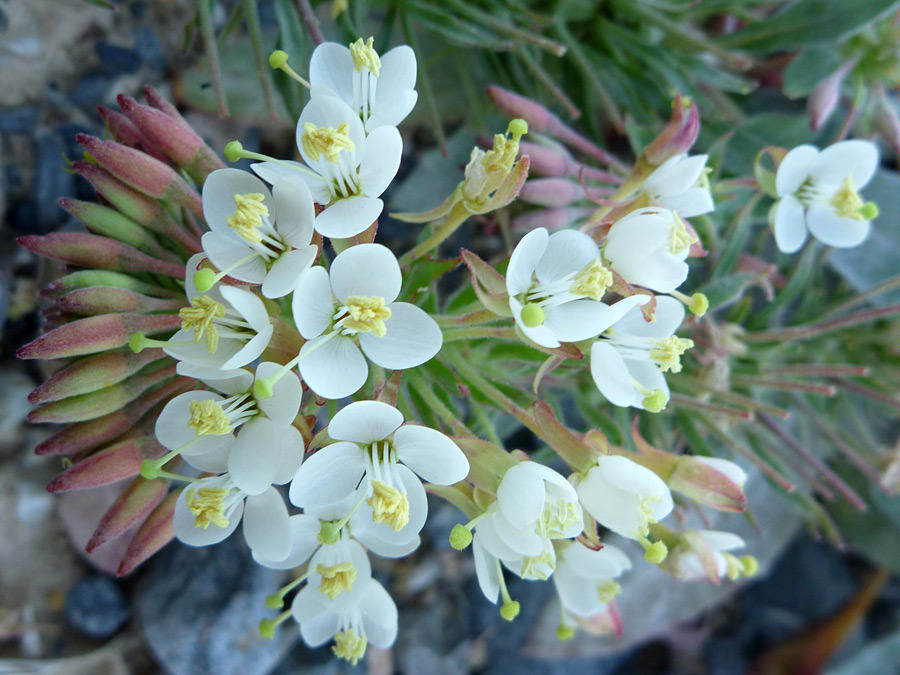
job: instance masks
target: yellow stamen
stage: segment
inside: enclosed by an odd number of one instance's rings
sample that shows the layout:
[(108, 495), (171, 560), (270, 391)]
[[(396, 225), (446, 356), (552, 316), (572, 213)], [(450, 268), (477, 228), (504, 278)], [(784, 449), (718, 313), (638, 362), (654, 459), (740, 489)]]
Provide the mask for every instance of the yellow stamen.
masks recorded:
[(223, 318), (225, 314), (225, 306), (205, 295), (191, 299), (191, 307), (179, 309), (179, 315), (182, 320), (182, 330), (194, 329), (194, 341), (198, 342), (206, 333), (206, 347), (208, 352), (215, 353), (218, 345), (218, 334), (213, 323), (214, 318)]
[(398, 531), (405, 527), (409, 520), (409, 503), (406, 495), (387, 483), (377, 480), (372, 480), (373, 494), (365, 502), (373, 508), (373, 521), (379, 523), (387, 523), (394, 531)]
[(195, 431), (198, 436), (207, 435), (222, 435), (230, 433), (233, 429), (228, 416), (217, 402), (210, 399), (198, 401), (191, 401), (189, 405), (190, 415), (187, 426)]
[(659, 413), (666, 407), (668, 400), (668, 396), (664, 390), (660, 389), (655, 389), (647, 394), (642, 401), (642, 404), (645, 410), (652, 413)]
[(359, 332), (372, 332), (378, 337), (383, 337), (386, 333), (385, 321), (391, 317), (392, 313), (389, 307), (385, 306), (384, 299), (376, 296), (348, 296), (345, 305), (350, 314), (342, 320), (343, 327)]
[(594, 300), (600, 301), (608, 288), (613, 282), (612, 272), (602, 264), (599, 259), (594, 259), (578, 272), (575, 277), (572, 285), (569, 290), (572, 294), (588, 297)]
[(662, 372), (667, 372), (678, 373), (683, 369), (680, 360), (681, 355), (688, 349), (692, 348), (694, 344), (693, 340), (671, 336), (667, 338), (654, 340), (654, 346), (650, 349), (649, 353), (651, 360), (657, 364)]
[(608, 580), (597, 586), (598, 597), (601, 603), (606, 604), (613, 600), (617, 596), (621, 593), (621, 586), (613, 580)]
[(248, 193), (246, 194), (235, 194), (234, 199), (236, 206), (235, 214), (225, 219), (227, 225), (250, 243), (261, 243), (262, 237), (258, 229), (262, 224), (262, 217), (270, 215), (264, 201), (264, 195), (260, 193)]
[[(369, 71), (376, 77), (380, 75), (381, 61), (376, 51), (373, 47), (374, 39), (370, 36), (364, 44), (361, 37), (354, 43), (349, 46), (354, 65), (357, 72), (363, 72), (364, 68), (368, 67)], [(343, 1), (344, 7), (346, 7), (346, 0)]]
[(333, 653), (339, 658), (349, 661), (354, 667), (364, 655), (367, 647), (367, 638), (363, 635), (357, 635), (353, 629), (346, 629), (348, 630), (338, 632), (335, 636), (335, 643), (332, 649)]
[(330, 162), (336, 165), (339, 161), (339, 155), (342, 150), (355, 151), (355, 145), (349, 134), (349, 124), (345, 122), (336, 129), (329, 126), (318, 127), (308, 122), (304, 124), (304, 132), (301, 137), (301, 141), (304, 151), (314, 161), (318, 161), (323, 155)]
[(196, 490), (192, 488), (187, 491), (185, 498), (186, 503), (191, 512), (195, 517), (195, 527), (206, 529), (212, 524), (220, 528), (228, 528), (229, 522), (224, 513), (224, 500), (230, 491), (220, 487), (205, 487)]
[(535, 531), (539, 536), (549, 538), (561, 538), (565, 536), (564, 531), (579, 520), (579, 513), (576, 504), (560, 498), (555, 505), (550, 503), (545, 503), (543, 511), (537, 522)]
[(657, 522), (654, 515), (652, 505), (662, 501), (661, 497), (649, 496), (641, 497), (638, 516), (639, 520), (639, 528), (636, 533), (646, 538), (649, 534), (649, 525)]
[(685, 252), (693, 244), (700, 240), (688, 231), (684, 222), (677, 214), (673, 212), (673, 221), (670, 233), (669, 249), (672, 254), (679, 255)]
[(316, 571), (321, 577), (321, 582), (317, 589), (333, 601), (341, 592), (352, 590), (352, 585), (357, 576), (357, 571), (352, 562), (353, 561), (347, 561), (328, 567), (322, 564), (317, 564)]
[(470, 160), (465, 169), (465, 179), (462, 185), (462, 190), (466, 199), (481, 206), (503, 182), (513, 168), (519, 149), (519, 140), (527, 131), (527, 124), (522, 119), (514, 119), (509, 124), (507, 133), (511, 135), (495, 134), (493, 141), (493, 148), (486, 152), (477, 147), (473, 149)]
[[(524, 557), (521, 577), (525, 578), (547, 580), (556, 566), (555, 558), (547, 551), (538, 556)], [(538, 566), (543, 565), (549, 567), (549, 573)]]
[(349, 4), (348, 0), (333, 0), (331, 10), (331, 15), (332, 19), (336, 19), (344, 12), (348, 9)]
[(848, 175), (835, 193), (830, 202), (839, 216), (859, 220), (872, 220), (877, 214), (877, 206), (872, 202), (863, 202), (857, 190), (853, 186), (852, 177)]

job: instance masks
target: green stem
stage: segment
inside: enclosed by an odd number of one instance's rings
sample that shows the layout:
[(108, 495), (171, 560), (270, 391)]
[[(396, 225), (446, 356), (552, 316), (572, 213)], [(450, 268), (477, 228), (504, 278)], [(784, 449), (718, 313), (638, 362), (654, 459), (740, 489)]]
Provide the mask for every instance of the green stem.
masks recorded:
[(562, 57), (566, 52), (566, 46), (557, 42), (506, 23), (488, 13), (477, 9), (470, 3), (459, 0), (445, 0), (446, 4), (455, 8), (458, 12), (474, 21), (490, 28), (499, 33), (549, 52), (555, 56)]
[(481, 309), (466, 314), (450, 315), (432, 315), (432, 318), (441, 326), (466, 326), (479, 325), (495, 321), (504, 320), (505, 317), (500, 316), (486, 309)]
[(429, 385), (417, 371), (410, 371), (408, 378), (410, 384), (419, 395), (432, 409), (453, 432), (456, 436), (473, 437), (475, 436), (458, 417), (445, 404), (435, 393)]
[(217, 103), (219, 116), (224, 118), (230, 116), (222, 85), (220, 66), (216, 41), (212, 25), (211, 10), (211, 0), (200, 0), (198, 4), (198, 14), (204, 46), (209, 63), (212, 84)]
[(243, 7), (254, 58), (255, 65), (262, 89), (270, 119), (276, 122), (277, 116), (268, 73), (269, 67), (262, 48), (262, 35), (255, 0), (242, 0)]
[(399, 258), (400, 265), (408, 264), (433, 250), (449, 237), (463, 224), (470, 214), (461, 203), (457, 203), (443, 221), (427, 238), (412, 249)]
[(513, 327), (471, 327), (451, 330), (444, 332), (444, 343), (482, 338), (495, 338), (511, 340), (519, 340)]
[[(432, 118), (432, 128), (443, 156), (448, 156), (447, 140), (443, 130), (443, 126), (430, 78), (420, 59), (418, 63), (419, 81), (429, 111)], [(418, 54), (422, 54), (416, 33), (412, 27), (411, 21), (407, 12), (401, 12), (401, 18), (402, 26), (405, 37), (411, 48)]]

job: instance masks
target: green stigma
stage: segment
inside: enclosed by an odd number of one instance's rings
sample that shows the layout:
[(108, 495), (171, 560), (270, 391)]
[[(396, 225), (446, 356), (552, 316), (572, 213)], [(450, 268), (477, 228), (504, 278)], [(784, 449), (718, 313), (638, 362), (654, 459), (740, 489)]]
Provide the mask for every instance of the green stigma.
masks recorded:
[(522, 308), (521, 317), (523, 324), (527, 327), (533, 328), (542, 325), (545, 319), (545, 314), (543, 309), (540, 305), (533, 303), (528, 303)]

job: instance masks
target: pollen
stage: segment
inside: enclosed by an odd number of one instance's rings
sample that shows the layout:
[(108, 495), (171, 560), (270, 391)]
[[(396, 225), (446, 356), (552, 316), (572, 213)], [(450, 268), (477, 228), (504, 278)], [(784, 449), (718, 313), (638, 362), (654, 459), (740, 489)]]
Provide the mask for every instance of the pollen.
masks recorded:
[(638, 512), (639, 527), (636, 533), (643, 538), (649, 536), (649, 528), (650, 524), (656, 523), (652, 507), (653, 504), (661, 501), (661, 498), (652, 496), (644, 496), (640, 502)]
[(602, 264), (599, 259), (594, 259), (577, 273), (569, 290), (573, 294), (587, 297), (597, 301), (601, 300), (607, 289), (613, 282), (612, 272)]
[(230, 524), (224, 513), (225, 507), (224, 500), (230, 491), (220, 487), (204, 487), (196, 490), (192, 488), (187, 491), (185, 501), (191, 512), (195, 517), (195, 526), (205, 530), (212, 524), (220, 528), (226, 528)]
[(262, 239), (258, 229), (262, 223), (262, 218), (270, 214), (264, 202), (264, 195), (260, 193), (248, 193), (246, 194), (235, 194), (234, 199), (236, 206), (235, 214), (225, 219), (227, 225), (250, 243), (260, 243)]
[(198, 436), (207, 435), (222, 435), (230, 433), (233, 429), (228, 416), (217, 402), (210, 399), (198, 401), (191, 401), (189, 405), (190, 415), (187, 426), (195, 431)]
[(699, 239), (688, 231), (684, 222), (677, 214), (673, 212), (673, 221), (670, 233), (669, 250), (673, 255), (680, 255), (690, 248), (691, 245), (699, 241)]
[(333, 601), (341, 592), (352, 590), (352, 585), (357, 576), (357, 571), (352, 562), (353, 561), (345, 561), (329, 567), (322, 564), (317, 564), (316, 571), (321, 577), (321, 582), (318, 588), (319, 592), (327, 596)]
[(372, 480), (373, 495), (365, 501), (373, 510), (373, 521), (377, 523), (386, 523), (395, 531), (401, 530), (409, 522), (409, 503), (406, 495), (390, 485), (379, 480)]
[(305, 153), (314, 161), (319, 161), (323, 155), (330, 163), (338, 164), (340, 152), (346, 150), (351, 152), (355, 150), (355, 145), (349, 134), (349, 124), (345, 122), (336, 128), (328, 126), (318, 127), (311, 123), (307, 122), (303, 125), (304, 131), (301, 137), (301, 142)]
[(376, 77), (380, 76), (381, 61), (377, 52), (373, 47), (374, 39), (370, 36), (364, 44), (361, 37), (354, 43), (349, 46), (354, 65), (357, 72), (363, 72), (365, 68), (368, 68), (369, 72)]
[(852, 177), (848, 175), (835, 193), (830, 202), (839, 216), (859, 220), (865, 219), (862, 213), (864, 204), (859, 194), (853, 186)]
[(690, 339), (680, 338), (673, 336), (667, 338), (654, 340), (654, 345), (649, 351), (650, 359), (657, 364), (662, 372), (668, 372), (677, 373), (681, 371), (682, 367), (680, 359), (683, 353), (694, 346), (694, 342)]
[(616, 582), (612, 580), (608, 580), (598, 585), (597, 590), (599, 601), (604, 604), (608, 603), (621, 593), (621, 586)]
[[(524, 558), (521, 577), (533, 579), (547, 580), (556, 566), (554, 557), (547, 551), (538, 556), (532, 556)], [(549, 568), (549, 572), (544, 569), (540, 566), (545, 566)]]
[(560, 538), (565, 536), (563, 531), (580, 520), (577, 505), (560, 497), (555, 504), (549, 502), (545, 503), (543, 511), (537, 522), (535, 531), (539, 536), (549, 538)]
[(390, 308), (386, 306), (383, 298), (375, 296), (349, 296), (346, 301), (345, 307), (349, 314), (342, 321), (342, 327), (358, 332), (372, 332), (378, 337), (384, 337), (386, 330), (385, 321), (391, 317), (392, 313)]
[(365, 635), (357, 635), (352, 628), (338, 632), (335, 636), (335, 643), (332, 649), (333, 653), (339, 658), (349, 661), (354, 667), (364, 655), (367, 647), (367, 640)]
[(215, 318), (223, 318), (225, 314), (225, 306), (205, 295), (191, 299), (191, 307), (186, 307), (179, 310), (179, 315), (182, 320), (181, 330), (194, 329), (194, 341), (199, 342), (206, 334), (206, 347), (208, 352), (215, 353), (218, 345), (218, 334), (213, 323)]

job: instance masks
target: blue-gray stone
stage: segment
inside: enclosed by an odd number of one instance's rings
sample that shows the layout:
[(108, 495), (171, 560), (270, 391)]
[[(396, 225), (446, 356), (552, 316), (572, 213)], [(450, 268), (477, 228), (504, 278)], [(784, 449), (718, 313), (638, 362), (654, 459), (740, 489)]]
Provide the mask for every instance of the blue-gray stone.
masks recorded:
[(53, 132), (46, 134), (39, 139), (38, 143), (34, 183), (32, 193), (36, 211), (36, 219), (30, 231), (39, 234), (43, 234), (56, 228), (67, 216), (56, 201), (63, 196), (73, 197), (76, 193), (74, 175), (68, 171), (65, 161), (66, 144), (61, 134)]
[(133, 33), (135, 42), (134, 49), (141, 59), (144, 65), (154, 71), (160, 73), (165, 69), (166, 65), (165, 52), (155, 33), (149, 28), (145, 26), (139, 26), (134, 29)]
[(75, 85), (69, 94), (69, 100), (82, 108), (92, 115), (96, 113), (96, 105), (107, 102), (111, 99), (112, 82), (110, 75), (99, 71), (91, 71), (84, 75)]
[(130, 619), (131, 611), (124, 595), (118, 585), (109, 578), (98, 575), (85, 578), (72, 587), (67, 596), (65, 606), (65, 615), (69, 624), (82, 633), (92, 638), (103, 639), (111, 637)]
[(134, 73), (140, 69), (142, 61), (141, 56), (136, 50), (123, 47), (102, 40), (95, 43), (95, 52), (98, 58), (103, 71), (112, 75), (116, 75)]
[(0, 133), (17, 134), (32, 134), (36, 125), (39, 112), (36, 106), (22, 106), (0, 112)]
[(274, 668), (287, 646), (300, 636), (296, 624), (290, 620), (281, 627), (273, 640), (262, 639), (257, 630), (262, 618), (274, 618), (275, 613), (266, 607), (265, 598), (280, 587), (281, 574), (255, 564), (239, 532), (220, 544), (194, 548), (176, 543), (153, 560), (137, 588), (136, 611), (151, 650), (164, 668), (173, 675), (266, 675)]

